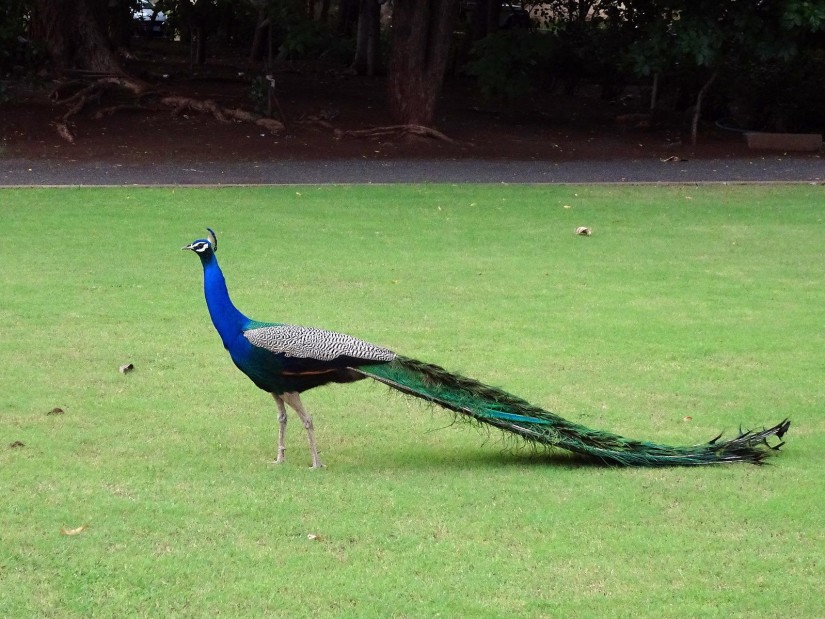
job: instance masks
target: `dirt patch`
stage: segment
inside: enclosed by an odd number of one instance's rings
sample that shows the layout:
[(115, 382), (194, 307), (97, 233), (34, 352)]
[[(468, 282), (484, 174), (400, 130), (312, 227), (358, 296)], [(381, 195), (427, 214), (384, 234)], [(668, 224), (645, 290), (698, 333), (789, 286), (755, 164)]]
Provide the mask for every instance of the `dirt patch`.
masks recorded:
[[(348, 137), (337, 139), (332, 130), (354, 131), (393, 123), (386, 110), (383, 79), (352, 76), (339, 69), (314, 66), (281, 71), (276, 76), (277, 95), (286, 117), (287, 130), (276, 136), (253, 124), (237, 121), (221, 122), (209, 114), (187, 111), (174, 114), (167, 108), (125, 110), (97, 119), (92, 106), (71, 118), (70, 125), (76, 141), (71, 145), (59, 136), (53, 123), (67, 111), (49, 100), (50, 86), (44, 86), (0, 107), (0, 155), (32, 159), (91, 160), (130, 163), (165, 161), (275, 161), (285, 159), (382, 159), (423, 158), (556, 161), (660, 158), (719, 158), (748, 156), (742, 135), (705, 127), (698, 147), (689, 146), (684, 136), (687, 120), (652, 121), (639, 112), (640, 104), (600, 101), (597, 88), (580, 88), (574, 96), (546, 92), (521, 105), (501, 106), (478, 99), (468, 78), (449, 78), (440, 107), (436, 127), (454, 142), (413, 135), (366, 138)], [(164, 95), (209, 99), (224, 107), (252, 109), (252, 83), (243, 65), (209, 64), (192, 77), (188, 68), (170, 61), (163, 65), (146, 63), (132, 67), (151, 80)], [(323, 123), (303, 122), (321, 118)]]

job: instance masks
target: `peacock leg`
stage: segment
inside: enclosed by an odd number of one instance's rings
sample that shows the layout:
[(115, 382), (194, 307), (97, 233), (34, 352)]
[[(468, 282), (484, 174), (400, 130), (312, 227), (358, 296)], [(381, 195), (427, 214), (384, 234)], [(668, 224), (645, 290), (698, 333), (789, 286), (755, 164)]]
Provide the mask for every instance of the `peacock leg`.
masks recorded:
[(280, 396), (288, 405), (294, 409), (300, 418), (306, 430), (312, 458), (312, 464), (311, 468), (315, 469), (323, 467), (318, 456), (317, 448), (314, 435), (314, 428), (311, 416), (307, 412), (304, 407), (297, 392), (285, 393)]
[(272, 395), (276, 402), (278, 409), (278, 420), (279, 424), (278, 441), (278, 449), (275, 463), (279, 464), (285, 462), (285, 436), (287, 421), (287, 415), (284, 401), (281, 396), (273, 393)]

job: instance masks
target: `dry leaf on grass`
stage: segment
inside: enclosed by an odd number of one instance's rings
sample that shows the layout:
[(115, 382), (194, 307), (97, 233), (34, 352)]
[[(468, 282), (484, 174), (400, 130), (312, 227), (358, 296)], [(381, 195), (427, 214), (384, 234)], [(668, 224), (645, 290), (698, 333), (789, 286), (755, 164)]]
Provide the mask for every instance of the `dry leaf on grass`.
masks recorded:
[(87, 529), (87, 525), (82, 525), (78, 527), (74, 528), (61, 527), (60, 534), (67, 536), (72, 536), (77, 535), (81, 533)]
[(123, 374), (127, 374), (125, 373), (132, 371), (134, 368), (134, 366), (131, 362), (127, 364), (119, 366), (119, 371)]
[(588, 227), (581, 226), (577, 228), (576, 229), (575, 233), (578, 235), (585, 236), (591, 236), (592, 232), (592, 229)]

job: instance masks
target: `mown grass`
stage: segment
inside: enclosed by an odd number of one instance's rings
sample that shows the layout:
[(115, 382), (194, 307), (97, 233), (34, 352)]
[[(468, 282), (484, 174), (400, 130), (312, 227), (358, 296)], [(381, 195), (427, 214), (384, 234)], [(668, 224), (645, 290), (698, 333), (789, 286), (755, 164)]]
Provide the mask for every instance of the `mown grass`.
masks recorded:
[[(825, 318), (824, 195), (819, 187), (658, 187), (358, 186), (249, 189), (117, 189), (7, 190), (0, 192), (0, 590), (0, 616), (107, 617), (441, 617), (825, 617), (825, 517), (823, 513)], [(287, 465), (274, 467), (275, 405), (232, 366), (205, 314), (198, 260), (178, 250), (210, 225), (220, 234), (219, 256), (236, 304), (252, 317), (340, 330), (496, 384), (582, 423), (664, 443), (700, 442), (723, 430), (794, 420), (787, 445), (770, 466), (655, 470), (603, 468), (519, 448), (367, 382), (312, 391), (303, 398), (314, 414), (325, 470), (309, 471), (305, 438), (294, 419), (289, 428)], [(578, 225), (593, 226), (590, 239), (572, 234)], [(129, 361), (136, 370), (123, 376), (117, 367)], [(70, 537), (60, 531), (84, 525), (87, 529)]]

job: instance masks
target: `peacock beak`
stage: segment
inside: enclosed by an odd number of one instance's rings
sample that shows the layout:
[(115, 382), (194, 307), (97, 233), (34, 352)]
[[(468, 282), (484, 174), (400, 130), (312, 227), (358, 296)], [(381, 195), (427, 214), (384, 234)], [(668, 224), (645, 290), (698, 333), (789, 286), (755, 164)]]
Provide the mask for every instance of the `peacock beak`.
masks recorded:
[(193, 250), (193, 244), (189, 244), (181, 248), (181, 250)]

